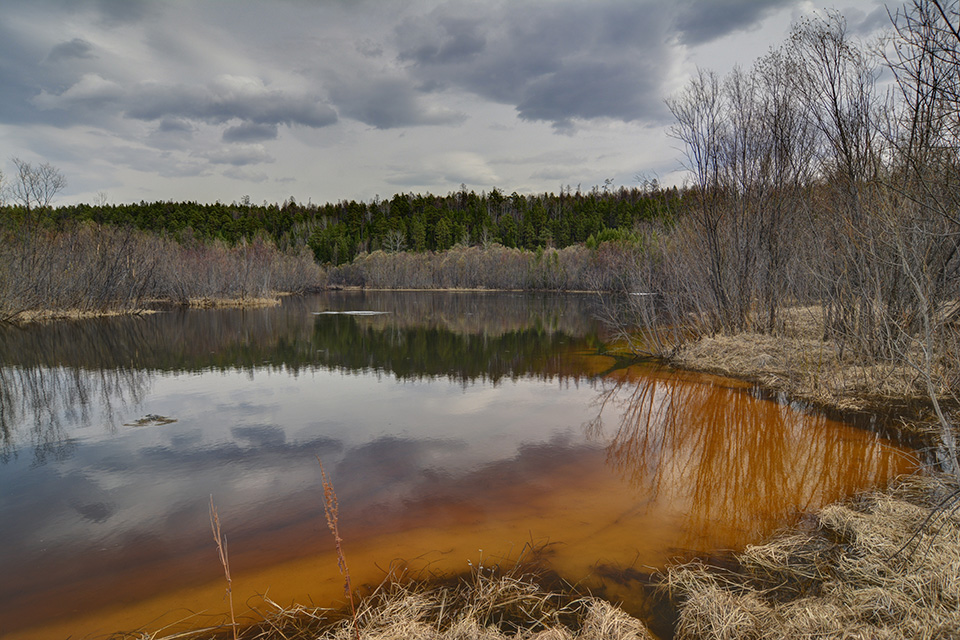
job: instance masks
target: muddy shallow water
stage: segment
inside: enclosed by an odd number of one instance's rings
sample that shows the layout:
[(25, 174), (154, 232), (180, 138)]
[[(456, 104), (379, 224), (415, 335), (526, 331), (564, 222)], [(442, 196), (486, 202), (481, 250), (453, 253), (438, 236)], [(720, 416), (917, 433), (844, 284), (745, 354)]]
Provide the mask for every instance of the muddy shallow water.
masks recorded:
[(744, 383), (620, 361), (604, 354), (602, 329), (594, 322), (590, 296), (546, 296), (493, 293), (341, 293), (292, 299), (273, 309), (178, 311), (143, 317), (58, 323), (0, 330), (0, 488), (0, 634), (5, 638), (83, 637), (187, 622), (195, 626), (221, 620), (228, 605), (208, 519), (212, 495), (228, 540), (235, 600), (241, 609), (262, 606), (263, 593), (276, 602), (333, 603), (342, 597), (342, 585), (324, 515), (318, 456), (330, 475), (339, 497), (341, 534), (354, 582), (377, 584), (388, 571), (411, 576), (462, 572), (472, 566), (511, 560), (532, 546), (543, 550), (551, 570), (641, 611), (640, 576), (672, 560), (742, 548), (827, 502), (886, 481), (917, 463), (908, 450), (867, 431), (764, 397)]

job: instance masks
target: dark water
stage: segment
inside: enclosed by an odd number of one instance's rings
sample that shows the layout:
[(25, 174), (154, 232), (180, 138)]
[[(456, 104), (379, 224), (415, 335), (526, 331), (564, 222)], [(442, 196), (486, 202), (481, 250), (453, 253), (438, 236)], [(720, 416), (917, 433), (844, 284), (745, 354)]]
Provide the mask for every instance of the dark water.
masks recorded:
[(674, 558), (741, 548), (814, 508), (913, 468), (910, 452), (867, 432), (775, 402), (734, 381), (623, 363), (603, 354), (603, 332), (594, 320), (591, 297), (464, 293), (342, 293), (288, 300), (278, 309), (181, 311), (145, 316), (0, 329), (0, 636), (14, 638), (80, 637), (142, 627), (155, 629), (201, 611), (189, 624), (220, 620), (227, 606), (208, 517), (212, 495), (228, 538), (235, 600), (243, 611), (266, 592), (274, 602), (334, 602), (343, 592), (324, 515), (317, 456), (323, 461), (339, 496), (341, 533), (355, 583), (377, 583), (389, 571), (418, 575), (462, 572), (478, 564), (514, 559), (529, 546), (547, 549), (552, 570), (640, 610), (640, 576)]

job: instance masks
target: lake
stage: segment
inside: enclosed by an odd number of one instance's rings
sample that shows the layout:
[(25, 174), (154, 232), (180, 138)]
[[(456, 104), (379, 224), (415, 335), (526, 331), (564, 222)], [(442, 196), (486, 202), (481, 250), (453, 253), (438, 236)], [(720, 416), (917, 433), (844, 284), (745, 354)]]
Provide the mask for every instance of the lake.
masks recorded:
[(226, 537), (238, 610), (264, 607), (262, 595), (279, 604), (342, 602), (343, 586), (324, 514), (319, 457), (340, 500), (339, 527), (354, 584), (378, 584), (388, 573), (406, 577), (451, 575), (537, 553), (549, 570), (642, 614), (645, 576), (669, 562), (741, 549), (827, 503), (915, 469), (913, 452), (872, 432), (773, 398), (742, 382), (633, 362), (608, 355), (593, 296), (460, 292), (330, 292), (263, 309), (177, 310), (150, 315), (0, 328), (0, 636), (11, 639), (94, 637), (119, 630), (175, 628), (220, 623), (227, 609), (224, 578), (209, 526), (212, 497)]

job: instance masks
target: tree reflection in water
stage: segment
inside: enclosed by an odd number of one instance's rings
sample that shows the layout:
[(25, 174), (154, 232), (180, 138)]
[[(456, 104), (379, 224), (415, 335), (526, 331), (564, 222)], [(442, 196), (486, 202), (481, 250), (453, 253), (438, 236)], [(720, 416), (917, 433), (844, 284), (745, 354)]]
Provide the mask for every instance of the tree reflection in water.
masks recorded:
[(101, 427), (111, 431), (125, 418), (127, 407), (139, 403), (149, 389), (152, 376), (148, 371), (126, 368), (94, 370), (32, 365), (17, 367), (0, 366), (0, 464), (18, 455), (21, 448), (29, 445), (32, 449), (35, 464), (42, 464), (50, 460), (64, 460), (75, 450), (75, 442), (71, 434), (77, 429), (89, 428), (96, 420)]
[[(715, 541), (750, 541), (769, 533), (769, 526), (799, 512), (807, 512), (863, 488), (877, 486), (896, 474), (912, 470), (918, 461), (879, 436), (837, 422), (820, 413), (804, 411), (789, 404), (766, 399), (749, 386), (723, 379), (648, 368), (624, 370), (604, 379), (597, 398), (598, 416), (584, 426), (589, 437), (606, 445), (607, 461), (633, 488), (656, 502), (674, 504), (686, 513), (677, 543), (681, 549), (716, 549)], [(611, 428), (603, 420), (616, 414), (615, 426)]]
[[(256, 372), (292, 374), (323, 369), (360, 373), (387, 373), (400, 380), (452, 379), (462, 384), (533, 376), (539, 379), (578, 379), (582, 372), (559, 355), (586, 343), (597, 344), (588, 299), (568, 296), (425, 292), (400, 294), (393, 292), (340, 292), (311, 297), (286, 299), (281, 307), (260, 309), (178, 310), (160, 314), (0, 328), (0, 464), (31, 445), (37, 462), (70, 455), (76, 430), (96, 425), (111, 433), (122, 423), (141, 417), (130, 412), (147, 397), (157, 375), (244, 371), (252, 380)], [(318, 310), (387, 309), (381, 316), (315, 315)]]

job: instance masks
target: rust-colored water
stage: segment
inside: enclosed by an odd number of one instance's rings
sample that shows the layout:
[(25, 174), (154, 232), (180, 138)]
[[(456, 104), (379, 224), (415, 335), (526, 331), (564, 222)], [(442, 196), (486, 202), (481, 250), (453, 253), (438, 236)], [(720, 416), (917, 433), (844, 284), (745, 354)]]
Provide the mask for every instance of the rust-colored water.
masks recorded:
[[(178, 399), (177, 422), (80, 441), (75, 453), (40, 465), (62, 477), (96, 479), (95, 493), (65, 498), (23, 488), (23, 500), (62, 500), (84, 516), (37, 516), (35, 538), (50, 537), (48, 546), (2, 557), (0, 636), (14, 640), (96, 637), (120, 630), (193, 627), (224, 622), (228, 609), (206, 513), (207, 496), (214, 492), (229, 545), (235, 605), (245, 619), (272, 602), (334, 604), (343, 600), (342, 582), (324, 517), (316, 453), (332, 475), (340, 500), (340, 529), (354, 584), (378, 584), (389, 570), (411, 576), (457, 574), (476, 566), (514, 559), (529, 545), (543, 548), (549, 567), (569, 581), (585, 585), (634, 609), (641, 609), (642, 591), (635, 577), (673, 560), (743, 548), (818, 507), (915, 469), (912, 452), (863, 430), (765, 398), (737, 381), (643, 366), (616, 368), (616, 361), (584, 348), (560, 345), (537, 365), (551, 374), (455, 384), (437, 378), (403, 382), (399, 373), (369, 372), (246, 373), (212, 372), (148, 380), (136, 414), (154, 413)], [(206, 423), (218, 418), (227, 423), (230, 437), (222, 442)], [(346, 424), (354, 413), (375, 427)]]

